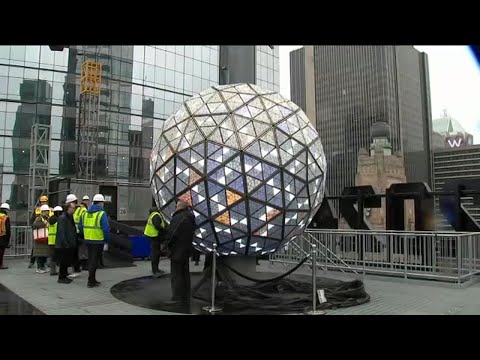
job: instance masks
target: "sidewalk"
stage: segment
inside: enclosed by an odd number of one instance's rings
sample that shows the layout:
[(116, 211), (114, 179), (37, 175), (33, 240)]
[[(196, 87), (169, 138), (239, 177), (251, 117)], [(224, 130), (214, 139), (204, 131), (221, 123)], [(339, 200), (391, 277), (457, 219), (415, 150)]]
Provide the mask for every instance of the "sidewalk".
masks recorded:
[[(47, 274), (36, 274), (33, 269), (28, 269), (28, 259), (7, 260), (9, 269), (0, 271), (0, 283), (42, 312), (49, 315), (173, 315), (171, 313), (141, 308), (119, 301), (110, 294), (110, 287), (121, 281), (150, 274), (150, 263), (143, 261), (135, 262), (135, 267), (104, 269), (97, 271), (98, 280), (102, 283), (100, 287), (91, 289), (86, 287), (86, 271), (70, 285), (58, 284), (55, 277), (51, 277)], [(366, 290), (371, 296), (371, 302), (355, 307), (328, 311), (328, 315), (471, 315), (480, 314), (480, 283), (465, 287), (449, 284), (419, 280), (410, 280), (373, 276), (366, 276), (365, 281)], [(283, 273), (288, 269), (278, 264), (272, 265), (262, 260), (259, 271)], [(326, 274), (321, 272), (317, 275), (347, 280), (352, 278), (352, 274), (330, 273)], [(162, 270), (169, 271), (169, 261), (162, 260), (160, 266)], [(203, 263), (199, 268), (192, 265), (190, 269), (200, 271), (203, 267)], [(309, 273), (305, 268), (301, 273)]]

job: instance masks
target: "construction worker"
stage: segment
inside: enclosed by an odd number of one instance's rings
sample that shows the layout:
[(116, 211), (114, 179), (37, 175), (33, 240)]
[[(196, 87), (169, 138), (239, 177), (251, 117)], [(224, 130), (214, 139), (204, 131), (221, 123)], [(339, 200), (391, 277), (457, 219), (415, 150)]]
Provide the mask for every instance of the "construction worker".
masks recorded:
[[(86, 245), (83, 240), (84, 239), (79, 239), (79, 249), (78, 253), (81, 269), (85, 271), (88, 271), (88, 266), (87, 262), (88, 258), (88, 253)], [(80, 204), (85, 210), (85, 212), (88, 208), (89, 206), (90, 199), (88, 195), (84, 195)], [(84, 211), (79, 215), (83, 214)]]
[(84, 195), (82, 199), (81, 205), (83, 205), (87, 210), (89, 206), (90, 199), (88, 195)]
[(110, 239), (109, 233), (110, 229), (107, 215), (104, 209), (105, 197), (101, 194), (96, 194), (93, 198), (93, 203), (80, 219), (79, 226), (80, 235), (83, 237), (88, 249), (88, 267), (89, 273), (87, 285), (90, 288), (101, 285), (96, 279), (96, 270), (98, 266), (99, 259), (102, 254), (104, 248)]
[[(84, 207), (78, 204), (78, 200), (75, 194), (69, 194), (66, 198), (66, 205), (73, 204), (74, 208), (73, 218), (77, 229), (77, 236), (78, 234), (78, 223), (82, 215), (86, 210)], [(75, 278), (81, 275), (80, 252), (81, 244), (81, 240), (77, 240), (77, 245), (76, 250), (73, 250), (73, 259), (72, 263), (73, 269), (73, 273), (68, 277)], [(78, 235), (77, 238), (78, 239)]]
[(46, 195), (42, 195), (39, 199), (39, 205), (34, 208), (33, 211), (31, 218), (31, 222), (33, 225), (33, 223), (37, 217), (41, 215), (41, 206), (46, 205), (48, 205), (48, 198)]
[(163, 215), (156, 206), (150, 209), (150, 214), (148, 218), (147, 223), (144, 230), (144, 235), (149, 239), (151, 247), (151, 267), (153, 276), (157, 278), (160, 277), (163, 271), (159, 269), (160, 253), (161, 248), (161, 244), (165, 242), (166, 238), (166, 232), (168, 224), (165, 219)]
[(9, 268), (3, 264), (3, 261), (5, 250), (9, 245), (11, 233), (10, 220), (6, 212), (10, 210), (10, 207), (8, 203), (3, 203), (0, 207), (0, 270)]
[[(40, 216), (41, 214), (41, 209), (40, 211), (41, 206), (46, 205), (48, 205), (48, 197), (44, 195), (42, 195), (39, 199), (39, 206), (37, 206), (33, 209), (31, 219), (31, 221), (32, 225), (36, 218)], [(33, 246), (32, 248), (30, 262), (28, 268), (32, 268), (35, 264), (36, 259), (33, 255)]]
[(36, 272), (41, 274), (46, 273), (46, 261), (48, 256), (49, 256), (48, 237), (47, 231), (42, 231), (43, 229), (47, 230), (48, 226), (48, 221), (50, 212), (50, 208), (47, 204), (40, 206), (41, 214), (35, 220), (32, 226), (34, 230), (33, 257), (35, 256), (37, 263), (37, 268)]
[(48, 243), (50, 251), (50, 275), (55, 277), (59, 273), (56, 271), (57, 259), (55, 252), (55, 245), (57, 230), (58, 221), (64, 209), (60, 206), (56, 206), (53, 210), (53, 216), (49, 217), (48, 222), (49, 223), (48, 228)]

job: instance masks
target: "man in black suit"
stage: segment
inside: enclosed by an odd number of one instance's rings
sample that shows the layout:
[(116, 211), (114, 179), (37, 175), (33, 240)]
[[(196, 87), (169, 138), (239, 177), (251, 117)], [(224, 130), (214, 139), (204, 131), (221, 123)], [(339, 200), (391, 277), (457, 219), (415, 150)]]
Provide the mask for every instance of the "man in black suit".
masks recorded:
[(168, 229), (168, 248), (170, 253), (171, 275), (172, 301), (185, 303), (189, 303), (191, 287), (190, 282), (189, 259), (192, 255), (193, 249), (192, 243), (194, 235), (195, 225), (195, 219), (186, 202), (182, 201), (178, 201), (175, 212), (173, 215), (172, 220)]

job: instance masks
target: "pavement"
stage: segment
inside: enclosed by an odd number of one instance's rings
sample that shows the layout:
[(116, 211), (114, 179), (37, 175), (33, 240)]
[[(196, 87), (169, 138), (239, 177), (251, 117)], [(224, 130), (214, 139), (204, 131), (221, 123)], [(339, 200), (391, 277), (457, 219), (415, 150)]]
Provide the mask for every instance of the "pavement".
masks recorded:
[[(56, 283), (56, 278), (45, 274), (36, 274), (34, 269), (28, 269), (28, 259), (14, 259), (5, 261), (10, 269), (0, 271), (0, 284), (1, 284), (40, 311), (48, 315), (176, 315), (172, 313), (142, 308), (119, 301), (111, 295), (110, 288), (120, 281), (150, 275), (150, 263), (145, 261), (137, 261), (134, 267), (103, 269), (97, 271), (97, 280), (102, 283), (100, 287), (87, 289), (87, 273), (83, 272), (81, 276), (68, 285)], [(354, 307), (327, 311), (328, 315), (480, 315), (480, 283), (474, 283), (469, 286), (443, 283), (433, 281), (405, 279), (367, 275), (356, 277), (364, 281), (366, 290), (372, 296), (369, 303)], [(267, 261), (261, 261), (256, 271), (283, 273), (289, 269), (279, 264), (272, 264)], [(353, 280), (353, 275), (334, 272), (319, 272), (318, 276), (328, 277), (343, 280)], [(8, 311), (3, 310), (3, 314), (24, 313), (21, 307), (0, 303), (2, 309), (11, 306)], [(162, 270), (169, 272), (169, 262), (163, 259), (159, 265)], [(196, 267), (191, 263), (191, 271), (201, 271), (203, 263)], [(302, 269), (298, 272), (308, 274), (308, 269)]]

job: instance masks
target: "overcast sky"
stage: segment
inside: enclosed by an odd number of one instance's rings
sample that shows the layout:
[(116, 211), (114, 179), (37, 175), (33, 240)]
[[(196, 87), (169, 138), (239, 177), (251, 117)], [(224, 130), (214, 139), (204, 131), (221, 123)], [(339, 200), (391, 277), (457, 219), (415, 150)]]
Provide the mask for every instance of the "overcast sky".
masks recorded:
[[(469, 47), (465, 46), (414, 46), (417, 50), (427, 53), (429, 60), (432, 115), (434, 119), (442, 116), (444, 108), (450, 116), (458, 120), (467, 131), (474, 135), (474, 144), (480, 144), (480, 69)], [(290, 99), (289, 52), (302, 46), (280, 46), (280, 93)]]

